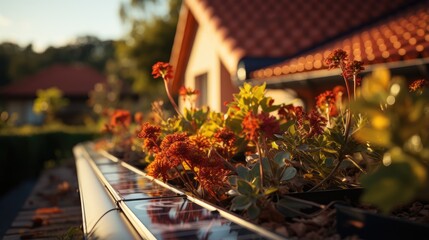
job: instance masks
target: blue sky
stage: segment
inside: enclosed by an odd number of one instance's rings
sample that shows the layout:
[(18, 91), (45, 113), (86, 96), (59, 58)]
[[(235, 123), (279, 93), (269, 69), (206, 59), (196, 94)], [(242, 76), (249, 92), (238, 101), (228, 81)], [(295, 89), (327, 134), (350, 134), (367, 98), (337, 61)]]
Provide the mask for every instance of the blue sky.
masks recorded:
[(37, 51), (42, 51), (48, 46), (60, 46), (68, 43), (77, 36), (92, 35), (102, 39), (118, 39), (125, 35), (125, 27), (121, 22), (119, 15), (119, 11), (120, 3), (125, 0), (0, 0), (0, 42), (11, 41), (23, 46), (33, 43), (33, 48)]

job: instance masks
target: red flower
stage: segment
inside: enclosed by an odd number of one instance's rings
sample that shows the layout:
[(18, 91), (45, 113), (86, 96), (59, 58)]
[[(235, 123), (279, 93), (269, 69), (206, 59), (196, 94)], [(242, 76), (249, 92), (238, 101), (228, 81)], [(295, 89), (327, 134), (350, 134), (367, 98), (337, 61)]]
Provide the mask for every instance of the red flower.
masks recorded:
[(149, 123), (144, 123), (140, 132), (138, 135), (139, 138), (144, 138), (157, 139), (159, 136), (161, 132), (161, 128), (159, 126), (153, 125)]
[(419, 79), (421, 80), (416, 80), (412, 82), (409, 86), (409, 91), (412, 92), (416, 92), (423, 89), (426, 85), (426, 87), (429, 86), (429, 82), (428, 81), (424, 79)]
[(310, 129), (307, 135), (307, 137), (312, 137), (323, 133), (325, 127), (327, 123), (327, 119), (320, 115), (321, 114), (317, 111), (313, 110), (308, 114), (308, 118), (310, 125)]
[(275, 134), (280, 132), (280, 126), (278, 120), (274, 116), (270, 116), (267, 112), (261, 113), (256, 116), (250, 111), (244, 118), (242, 123), (243, 131), (247, 140), (253, 141), (257, 141), (258, 137), (262, 135), (268, 138), (272, 138)]
[(336, 105), (336, 100), (337, 100), (336, 96), (333, 91), (330, 91), (328, 90), (319, 95), (316, 99), (317, 99), (316, 103), (318, 108), (322, 110), (321, 111), (325, 113), (327, 110), (328, 108), (328, 112), (329, 116), (334, 116), (338, 115), (338, 111)]
[(150, 153), (156, 153), (160, 151), (159, 144), (159, 137), (161, 133), (161, 130), (159, 126), (152, 125), (148, 123), (142, 124), (142, 128), (140, 132), (137, 136), (144, 139), (143, 148), (147, 150)]
[(270, 116), (269, 113), (264, 112), (260, 114), (259, 113), (258, 117), (260, 121), (260, 129), (265, 136), (265, 137), (270, 138), (271, 138), (275, 135), (273, 134), (278, 134), (280, 131), (280, 126), (278, 121), (274, 116)]
[(154, 78), (158, 78), (161, 77), (166, 81), (167, 81), (173, 78), (173, 68), (169, 63), (161, 62), (156, 62), (152, 67), (152, 74)]
[(226, 128), (221, 128), (223, 129), (219, 129), (214, 135), (215, 140), (216, 138), (216, 142), (220, 142), (224, 145), (230, 147), (234, 146), (234, 145), (236, 141), (236, 136), (233, 131), (230, 130)]
[(278, 113), (279, 115), (288, 120), (298, 120), (303, 118), (304, 112), (303, 108), (300, 106), (294, 106), (291, 104), (287, 105), (283, 105), (279, 108)]
[(346, 90), (343, 86), (339, 85), (335, 87), (334, 86), (333, 90), (332, 90), (335, 96), (344, 95), (346, 92)]
[(344, 50), (340, 49), (337, 49), (330, 53), (330, 55), (325, 59), (325, 63), (328, 65), (329, 69), (331, 69), (339, 67), (341, 63), (347, 61), (348, 56), (347, 54)]
[(245, 135), (245, 138), (250, 141), (257, 141), (257, 140), (259, 136), (259, 121), (258, 117), (253, 114), (252, 112), (248, 112), (244, 118), (242, 122), (243, 131)]
[(189, 139), (189, 138), (186, 133), (174, 133), (166, 136), (162, 141), (160, 146), (162, 150), (164, 149), (168, 149), (169, 146), (175, 142), (180, 141), (188, 141)]
[(231, 173), (228, 170), (221, 168), (221, 164), (217, 164), (216, 166), (209, 166), (201, 167), (198, 174), (199, 175), (198, 177), (201, 187), (205, 190), (212, 196), (216, 197), (217, 196), (221, 193), (225, 192), (226, 190), (224, 189), (227, 182), (227, 176)]
[(235, 144), (237, 140), (237, 138), (233, 131), (230, 130), (226, 128), (222, 128), (217, 131), (214, 135), (214, 144), (216, 148), (217, 153), (218, 153), (223, 157), (227, 159), (229, 159), (235, 154), (236, 150)]
[(127, 127), (130, 125), (131, 121), (131, 117), (130, 112), (126, 110), (118, 109), (117, 111), (116, 109), (111, 118), (110, 124), (112, 127), (121, 126)]
[(347, 64), (347, 68), (346, 68), (351, 74), (356, 75), (358, 74), (366, 68), (363, 67), (363, 63), (364, 62), (360, 61), (353, 60), (351, 63)]
[(178, 141), (173, 143), (167, 148), (162, 150), (168, 160), (173, 166), (177, 166), (181, 164), (182, 164), (183, 161), (188, 160), (188, 155), (192, 153), (194, 150), (188, 141)]
[(170, 179), (170, 172), (173, 172), (175, 166), (170, 163), (173, 163), (162, 154), (157, 154), (154, 161), (149, 164), (146, 169), (147, 174), (152, 177), (157, 178), (162, 177), (160, 178), (164, 181)]
[(139, 124), (141, 124), (143, 121), (143, 113), (141, 112), (136, 112), (134, 115), (134, 121)]
[(200, 94), (199, 90), (192, 90), (191, 88), (187, 88), (183, 86), (179, 89), (179, 95), (182, 96), (183, 100), (185, 100), (187, 96), (191, 97), (194, 96), (198, 96)]
[[(355, 60), (347, 64), (345, 69), (345, 73), (344, 73), (346, 78), (350, 78), (354, 76), (352, 75), (357, 75), (362, 71), (364, 70), (363, 63), (362, 61), (357, 61)], [(356, 85), (360, 85), (360, 79), (356, 79), (357, 81)]]

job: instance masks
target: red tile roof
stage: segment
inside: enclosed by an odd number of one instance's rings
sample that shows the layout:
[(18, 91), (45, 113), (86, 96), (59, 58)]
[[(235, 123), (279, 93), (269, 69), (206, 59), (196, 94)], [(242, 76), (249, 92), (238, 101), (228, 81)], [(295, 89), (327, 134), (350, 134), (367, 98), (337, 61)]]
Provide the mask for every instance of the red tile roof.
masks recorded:
[(258, 79), (263, 79), (271, 77), (291, 75), (295, 73), (309, 72), (316, 70), (327, 69), (324, 60), (332, 50), (340, 48), (349, 53), (350, 59), (359, 60), (363, 61), (365, 65), (400, 61), (421, 58), (429, 58), (429, 1), (422, 1), (422, 3), (416, 5), (409, 9), (388, 18), (372, 26), (360, 30), (355, 33), (330, 43), (323, 45), (315, 50), (291, 59), (276, 65), (255, 71), (251, 74), (251, 78)]
[(173, 47), (170, 62), (177, 69), (172, 85), (177, 87), (183, 79), (190, 51), (198, 25), (203, 26), (209, 26), (213, 31), (213, 42), (221, 41), (221, 45), (217, 50), (219, 57), (231, 75), (236, 75), (238, 62), (245, 58), (282, 59), (289, 59), (335, 39), (391, 14), (418, 0), (311, 0), (300, 1), (296, 0), (184, 0)]
[(243, 51), (243, 56), (258, 57), (286, 57), (293, 56), (308, 48), (312, 48), (352, 29), (371, 22), (405, 4), (408, 1), (400, 0), (307, 0), (303, 1), (293, 0), (209, 0), (197, 0), (204, 6), (212, 21), (216, 23), (219, 33), (223, 35), (224, 39), (229, 41), (232, 49), (238, 48)]
[(93, 89), (94, 85), (106, 81), (106, 77), (91, 67), (83, 65), (53, 65), (31, 76), (29, 76), (14, 84), (4, 87), (0, 91), (0, 96), (9, 98), (12, 97), (35, 97), (38, 89), (46, 89), (52, 87), (56, 87), (63, 91), (63, 94), (67, 97), (83, 97), (88, 96), (89, 91)]

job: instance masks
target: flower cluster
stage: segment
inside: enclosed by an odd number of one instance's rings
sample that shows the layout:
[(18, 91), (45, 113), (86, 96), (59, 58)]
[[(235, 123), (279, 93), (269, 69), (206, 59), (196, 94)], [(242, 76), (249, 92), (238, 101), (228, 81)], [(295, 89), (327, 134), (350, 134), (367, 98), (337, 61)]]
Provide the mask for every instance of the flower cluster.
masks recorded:
[[(150, 140), (151, 148), (157, 150), (152, 153), (156, 153), (154, 161), (148, 165), (147, 170), (148, 175), (165, 180), (181, 179), (185, 187), (194, 194), (203, 197), (200, 193), (202, 190), (212, 198), (216, 199), (223, 192), (225, 185), (225, 179), (229, 172), (218, 160), (218, 158), (210, 158), (209, 151), (211, 147), (212, 143), (208, 138), (201, 135), (188, 136), (188, 133), (175, 133), (166, 135), (162, 141), (158, 144), (154, 139), (158, 139), (158, 133), (153, 134), (154, 127), (145, 125), (143, 130), (139, 137), (143, 138), (146, 144)], [(198, 186), (195, 185), (197, 179)]]
[(186, 98), (191, 98), (195, 96), (198, 96), (200, 94), (199, 90), (195, 89), (194, 90), (190, 88), (187, 88), (183, 86), (179, 89), (179, 95), (182, 96), (182, 97), (185, 102)]
[(160, 77), (164, 79), (166, 81), (171, 80), (173, 77), (173, 70), (172, 66), (168, 63), (162, 62), (158, 62), (152, 66), (152, 74), (154, 78), (158, 78)]

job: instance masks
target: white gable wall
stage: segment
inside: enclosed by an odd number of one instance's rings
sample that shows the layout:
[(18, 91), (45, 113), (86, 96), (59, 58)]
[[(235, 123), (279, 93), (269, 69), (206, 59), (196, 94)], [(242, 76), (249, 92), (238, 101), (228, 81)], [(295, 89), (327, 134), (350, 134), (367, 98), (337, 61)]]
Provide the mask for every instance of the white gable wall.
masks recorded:
[(200, 25), (197, 30), (194, 42), (185, 73), (185, 86), (195, 89), (195, 77), (205, 73), (207, 73), (207, 84), (208, 88), (207, 95), (207, 104), (213, 111), (220, 111), (221, 108), (220, 103), (220, 73), (219, 58), (216, 50), (218, 45), (213, 37), (213, 32), (206, 26), (202, 26)]

